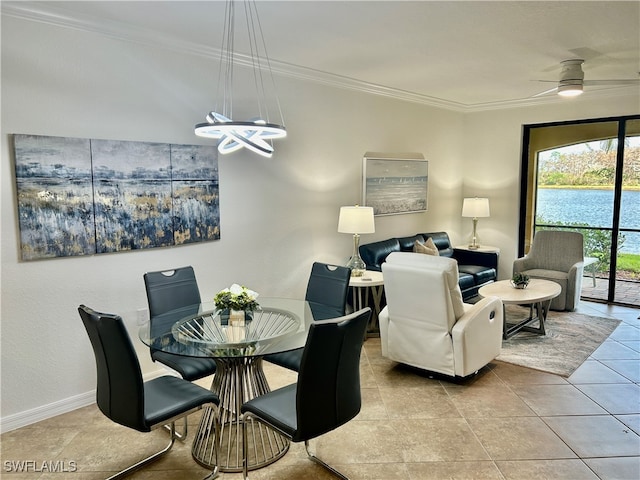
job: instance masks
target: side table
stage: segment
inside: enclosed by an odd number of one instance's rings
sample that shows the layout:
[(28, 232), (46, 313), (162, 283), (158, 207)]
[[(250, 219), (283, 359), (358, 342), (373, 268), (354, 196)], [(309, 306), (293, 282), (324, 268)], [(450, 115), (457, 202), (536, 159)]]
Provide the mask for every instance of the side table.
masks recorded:
[(384, 284), (382, 272), (372, 271), (366, 270), (363, 276), (359, 277), (350, 277), (349, 285), (352, 289), (352, 301), (354, 310), (358, 310), (365, 307), (369, 306), (369, 292), (371, 292), (371, 296), (373, 300), (372, 314), (367, 329), (367, 336), (379, 336), (379, 327), (378, 318), (381, 308), (381, 302)]
[(464, 264), (474, 265), (495, 266), (496, 278), (499, 274), (498, 270), (500, 251), (499, 247), (484, 245), (479, 245), (478, 248), (472, 248), (467, 244), (463, 245), (458, 245), (454, 246), (454, 250), (462, 251), (454, 255), (458, 262)]
[(455, 249), (464, 250), (468, 250), (473, 252), (490, 253), (495, 253), (499, 254), (500, 253), (500, 249), (501, 248), (492, 246), (484, 245), (480, 245), (478, 248), (474, 249), (470, 248), (469, 245), (458, 245), (454, 246)]
[(596, 272), (597, 268), (598, 258), (594, 257), (584, 257), (584, 272), (590, 272), (592, 279), (592, 285), (594, 289), (596, 286)]

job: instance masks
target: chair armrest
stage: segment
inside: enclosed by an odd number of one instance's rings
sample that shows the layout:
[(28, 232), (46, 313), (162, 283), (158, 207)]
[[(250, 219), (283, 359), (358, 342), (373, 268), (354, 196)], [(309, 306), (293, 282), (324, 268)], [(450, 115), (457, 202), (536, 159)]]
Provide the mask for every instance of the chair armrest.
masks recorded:
[(567, 299), (567, 304), (565, 308), (570, 311), (573, 311), (577, 308), (580, 297), (580, 293), (582, 288), (582, 282), (584, 271), (584, 262), (580, 261), (571, 266), (568, 273), (567, 293), (566, 291)]
[(528, 269), (528, 259), (526, 256), (514, 260), (513, 266), (513, 270), (512, 272), (513, 274), (522, 272)]
[(459, 265), (475, 265), (490, 268), (494, 268), (497, 272), (498, 264), (498, 254), (493, 252), (479, 252), (470, 250), (458, 249), (454, 249), (452, 257), (457, 261)]
[(581, 262), (577, 262), (571, 266), (568, 273), (570, 277), (571, 276), (575, 275), (578, 276), (582, 276), (584, 272), (584, 261), (579, 261)]
[(486, 297), (469, 309), (454, 325), (451, 332), (454, 349), (455, 374), (459, 376), (466, 376), (472, 374), (497, 357), (500, 353), (502, 343), (503, 321), (503, 308), (502, 301), (496, 297)]

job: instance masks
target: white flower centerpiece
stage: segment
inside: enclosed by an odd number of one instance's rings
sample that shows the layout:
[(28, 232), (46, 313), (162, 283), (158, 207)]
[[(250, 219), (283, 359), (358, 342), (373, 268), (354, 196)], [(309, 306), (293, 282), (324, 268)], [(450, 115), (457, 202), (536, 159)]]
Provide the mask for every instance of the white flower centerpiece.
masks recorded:
[(230, 319), (245, 320), (250, 321), (252, 312), (260, 307), (257, 301), (258, 293), (238, 284), (233, 284), (231, 287), (223, 289), (215, 295), (214, 300), (217, 308), (221, 310), (221, 319), (224, 325)]

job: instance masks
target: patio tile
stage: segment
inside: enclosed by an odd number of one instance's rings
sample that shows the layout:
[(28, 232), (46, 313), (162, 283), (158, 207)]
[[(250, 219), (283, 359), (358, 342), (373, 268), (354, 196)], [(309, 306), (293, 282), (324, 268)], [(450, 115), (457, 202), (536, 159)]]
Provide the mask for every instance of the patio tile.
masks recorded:
[(602, 407), (612, 414), (640, 414), (640, 386), (631, 383), (627, 384), (613, 384), (605, 385), (599, 384), (577, 385), (577, 388)]
[(613, 458), (600, 458), (584, 459), (584, 461), (598, 476), (601, 480), (637, 480), (640, 476), (640, 457), (635, 457)]
[(640, 414), (634, 414), (628, 415), (616, 415), (615, 417), (639, 435), (640, 435)]
[(591, 358), (598, 360), (623, 359), (640, 359), (640, 352), (634, 350), (617, 341), (611, 340), (606, 340), (591, 354)]
[(542, 479), (565, 480), (598, 480), (598, 476), (594, 474), (582, 460), (576, 459), (570, 459), (564, 460), (560, 459), (558, 460), (532, 460), (510, 461), (500, 461), (496, 462), (499, 469), (507, 480), (521, 480)]
[(640, 328), (624, 323), (621, 323), (614, 331), (609, 338), (615, 340), (621, 341), (626, 340), (640, 340)]
[(464, 418), (447, 418), (443, 419), (394, 420), (389, 423), (398, 434), (404, 462), (408, 463), (438, 461), (445, 461), (449, 462), (464, 461), (489, 460), (487, 453)]
[(602, 363), (624, 376), (633, 382), (640, 383), (640, 362), (637, 360), (624, 360), (602, 360)]
[(593, 457), (635, 456), (640, 452), (640, 437), (614, 417), (605, 415), (601, 416), (567, 416), (543, 417), (542, 419), (580, 458)]
[(585, 395), (573, 385), (539, 385), (533, 386), (527, 385), (513, 387), (514, 392), (523, 399), (526, 404), (539, 416), (558, 415), (591, 415), (606, 414), (605, 410)]
[(617, 373), (597, 360), (586, 360), (568, 379), (569, 382), (575, 385), (580, 384), (606, 384), (627, 383), (631, 383), (629, 379)]
[(561, 459), (576, 458), (575, 454), (539, 417), (519, 417), (517, 418), (478, 418), (468, 419), (469, 425), (493, 460), (514, 460)]

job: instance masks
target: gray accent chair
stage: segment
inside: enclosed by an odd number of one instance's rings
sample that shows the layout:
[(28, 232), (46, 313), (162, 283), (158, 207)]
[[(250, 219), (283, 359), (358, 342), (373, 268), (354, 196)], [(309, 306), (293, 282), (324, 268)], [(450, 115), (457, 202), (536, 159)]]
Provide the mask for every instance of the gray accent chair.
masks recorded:
[(554, 230), (541, 230), (536, 233), (529, 252), (526, 256), (515, 260), (513, 266), (513, 273), (523, 273), (532, 278), (549, 280), (558, 283), (562, 289), (560, 295), (552, 300), (550, 309), (560, 311), (574, 311), (579, 304), (584, 265), (583, 248), (583, 235), (577, 232)]

